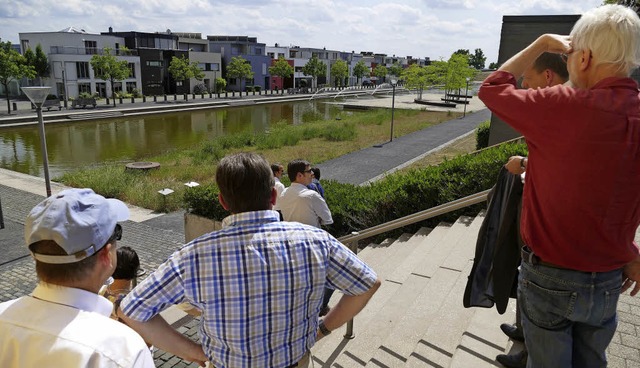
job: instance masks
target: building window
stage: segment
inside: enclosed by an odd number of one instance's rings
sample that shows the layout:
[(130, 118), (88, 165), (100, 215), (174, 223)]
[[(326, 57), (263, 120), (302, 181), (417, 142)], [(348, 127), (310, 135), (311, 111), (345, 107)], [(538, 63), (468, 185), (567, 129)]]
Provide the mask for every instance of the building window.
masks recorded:
[(272, 52), (268, 52), (267, 55), (272, 59), (276, 58), (275, 57), (275, 53)]
[(231, 49), (231, 54), (233, 55), (237, 55), (239, 54), (239, 50), (238, 47), (232, 46)]
[(84, 43), (85, 49), (85, 53), (88, 54), (97, 54), (97, 42), (95, 41), (89, 41), (85, 40)]
[(78, 83), (78, 90), (79, 94), (86, 93), (91, 94), (91, 87), (90, 83)]
[(88, 79), (90, 78), (89, 69), (89, 63), (87, 62), (76, 62), (76, 66), (77, 78), (80, 79)]
[(113, 93), (123, 92), (122, 91), (122, 82), (114, 82), (113, 85)]
[(21, 40), (21, 43), (22, 53), (26, 52), (30, 47), (29, 40)]
[(229, 78), (229, 84), (232, 85), (236, 85), (236, 78)]
[(107, 91), (105, 82), (98, 82), (94, 85), (96, 85), (96, 92), (100, 98), (101, 97), (105, 98), (107, 97), (106, 92)]
[(262, 48), (255, 48), (255, 55), (262, 55)]
[(147, 61), (146, 64), (147, 66), (152, 67), (163, 67), (163, 61), (159, 60), (161, 61)]
[(211, 71), (217, 71), (221, 70), (219, 68), (219, 63), (210, 63), (211, 69)]
[(137, 89), (137, 85), (136, 82), (126, 82), (126, 89), (127, 93), (132, 93), (134, 89)]
[(130, 69), (130, 73), (129, 78), (135, 78), (135, 63), (128, 63), (129, 69)]

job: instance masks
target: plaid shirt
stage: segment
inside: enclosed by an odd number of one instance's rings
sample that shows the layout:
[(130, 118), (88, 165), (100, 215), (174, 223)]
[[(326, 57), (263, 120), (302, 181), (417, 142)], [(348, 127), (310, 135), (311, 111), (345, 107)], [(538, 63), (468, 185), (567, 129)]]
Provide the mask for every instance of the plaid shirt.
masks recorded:
[(279, 214), (274, 211), (257, 211), (231, 215), (223, 220), (223, 229), (197, 238), (176, 252), (152, 274), (134, 289), (121, 303), (124, 314), (136, 320), (145, 322), (170, 305), (188, 301), (203, 311), (200, 333), (205, 352), (215, 368), (234, 367), (287, 367), (297, 362), (315, 343), (319, 312), (326, 283), (348, 295), (359, 295), (371, 288), (377, 278), (376, 274), (353, 253), (325, 231), (304, 224), (279, 221)]

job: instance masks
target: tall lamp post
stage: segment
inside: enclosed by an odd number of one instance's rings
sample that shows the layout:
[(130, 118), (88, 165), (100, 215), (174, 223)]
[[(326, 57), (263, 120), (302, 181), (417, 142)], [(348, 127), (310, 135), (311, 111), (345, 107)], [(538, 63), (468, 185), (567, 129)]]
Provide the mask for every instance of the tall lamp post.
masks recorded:
[(394, 122), (394, 118), (395, 98), (395, 89), (397, 84), (397, 80), (395, 79), (391, 79), (392, 91), (392, 108), (391, 113), (392, 111), (391, 118), (391, 125), (390, 142), (394, 141), (393, 140)]
[(48, 95), (50, 87), (21, 87), (23, 92), (36, 107), (37, 114), (38, 118), (39, 130), (43, 160), (43, 168), (45, 179), (46, 191), (47, 197), (51, 196), (51, 188), (49, 174), (48, 159), (44, 125), (42, 113), (42, 106)]
[(463, 118), (466, 116), (466, 111), (468, 100), (468, 88), (470, 79), (468, 76), (466, 79), (465, 100), (464, 107)]

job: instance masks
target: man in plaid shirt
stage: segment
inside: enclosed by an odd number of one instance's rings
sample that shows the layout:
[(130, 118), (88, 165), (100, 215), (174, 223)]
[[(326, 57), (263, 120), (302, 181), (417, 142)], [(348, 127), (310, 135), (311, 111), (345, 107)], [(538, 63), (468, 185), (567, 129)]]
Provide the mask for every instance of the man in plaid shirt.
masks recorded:
[[(207, 359), (215, 368), (236, 367), (307, 367), (309, 360), (309, 351), (316, 341), (348, 321), (364, 307), (381, 283), (374, 272), (353, 253), (325, 231), (305, 224), (279, 221), (279, 214), (271, 209), (276, 200), (273, 175), (269, 165), (261, 156), (251, 153), (241, 153), (226, 157), (217, 165), (216, 180), (220, 190), (219, 202), (233, 214), (224, 219), (222, 229), (199, 237), (176, 252), (122, 301), (119, 315), (149, 342), (159, 348), (188, 360), (203, 364)], [(158, 313), (170, 306), (186, 301), (203, 311), (200, 332), (202, 345), (196, 344), (170, 327)], [(326, 283), (345, 294), (336, 306), (320, 321), (318, 316)]]

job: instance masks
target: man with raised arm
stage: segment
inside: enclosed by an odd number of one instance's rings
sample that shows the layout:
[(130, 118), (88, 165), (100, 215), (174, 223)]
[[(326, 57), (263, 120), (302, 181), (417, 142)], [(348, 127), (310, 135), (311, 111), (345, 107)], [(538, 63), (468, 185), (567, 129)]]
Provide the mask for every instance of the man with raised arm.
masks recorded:
[[(525, 339), (529, 352), (528, 367), (607, 367), (605, 351), (616, 329), (616, 308), (620, 292), (634, 285), (632, 296), (640, 290), (640, 256), (633, 238), (640, 222), (640, 102), (637, 83), (628, 76), (640, 63), (640, 20), (635, 12), (620, 5), (606, 5), (584, 13), (568, 36), (545, 34), (510, 59), (484, 81), (478, 95), (495, 114), (525, 136), (529, 149), (526, 184), (524, 188), (521, 231), (524, 242), (518, 292), (518, 298), (521, 304)], [(572, 87), (560, 85), (543, 89), (516, 89), (516, 80), (542, 52), (561, 53), (566, 60)]]
[[(559, 54), (545, 52), (535, 59), (535, 61), (524, 71), (521, 84), (523, 88), (531, 88), (536, 89), (549, 87), (567, 82), (569, 76), (565, 62)], [(526, 368), (528, 353), (526, 344), (523, 350), (512, 354), (501, 354), (497, 355), (496, 360), (507, 368)], [(516, 301), (516, 321), (515, 325), (505, 323), (500, 326), (501, 330), (509, 337), (514, 340), (523, 342), (524, 338), (522, 329), (520, 304)], [(506, 169), (513, 174), (520, 175), (525, 172), (528, 158), (520, 156), (512, 156), (505, 165)]]
[[(364, 307), (381, 283), (374, 272), (353, 253), (325, 231), (305, 224), (279, 221), (278, 212), (270, 210), (276, 199), (273, 174), (265, 159), (254, 153), (240, 153), (223, 158), (217, 167), (216, 181), (220, 191), (219, 202), (232, 214), (223, 220), (223, 228), (195, 239), (176, 252), (122, 301), (119, 315), (153, 345), (191, 361), (209, 360), (215, 368), (258, 367), (283, 368), (308, 366), (310, 349), (318, 339), (347, 322)], [(158, 313), (169, 306), (186, 300), (202, 311), (200, 330), (201, 344), (196, 344), (170, 327)], [(322, 320), (318, 320), (325, 284), (340, 290), (345, 294), (335, 308)]]

